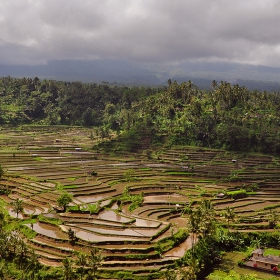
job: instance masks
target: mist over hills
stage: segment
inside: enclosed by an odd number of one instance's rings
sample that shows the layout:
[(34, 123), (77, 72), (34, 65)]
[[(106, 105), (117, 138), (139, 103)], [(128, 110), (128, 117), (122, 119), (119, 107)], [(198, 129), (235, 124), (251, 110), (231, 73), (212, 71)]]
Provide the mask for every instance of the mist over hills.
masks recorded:
[(113, 84), (130, 85), (146, 85), (151, 86), (166, 85), (168, 79), (175, 80), (179, 82), (191, 80), (196, 85), (201, 88), (210, 88), (212, 80), (234, 83), (253, 89), (272, 91), (280, 91), (280, 68), (276, 68), (263, 66), (256, 66), (245, 64), (221, 62), (184, 62), (174, 65), (147, 64), (132, 62), (124, 60), (96, 60), (92, 61), (80, 60), (59, 60), (57, 61), (50, 61), (45, 65), (37, 65), (33, 66), (23, 65), (0, 65), (0, 76), (23, 77), (33, 77), (37, 76), (41, 79), (47, 79), (71, 81), (78, 81), (90, 83), (100, 83), (105, 81)]

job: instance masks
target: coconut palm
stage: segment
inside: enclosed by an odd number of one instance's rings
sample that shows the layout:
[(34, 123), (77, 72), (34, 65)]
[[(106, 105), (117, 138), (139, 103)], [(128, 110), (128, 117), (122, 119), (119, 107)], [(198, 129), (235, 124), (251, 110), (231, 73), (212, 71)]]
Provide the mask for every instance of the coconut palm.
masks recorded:
[(102, 264), (103, 259), (102, 250), (99, 249), (95, 247), (90, 251), (88, 266), (89, 264), (90, 269), (89, 270), (89, 276), (93, 278), (89, 278), (88, 276), (88, 279), (96, 279), (96, 274), (98, 269)]
[(199, 208), (196, 210), (191, 211), (190, 216), (189, 214), (188, 226), (191, 233), (192, 249), (192, 255), (194, 252), (194, 246), (196, 242), (196, 238), (197, 236), (200, 232), (201, 212)]
[(62, 261), (63, 265), (63, 275), (65, 280), (72, 280), (74, 275), (73, 265), (73, 261), (69, 258), (68, 257), (66, 258)]
[(5, 260), (1, 260), (0, 265), (0, 280), (4, 280), (5, 279), (6, 271), (6, 265)]
[(215, 226), (215, 211), (213, 207), (212, 202), (209, 200), (203, 199), (200, 204), (201, 224), (202, 225), (200, 225), (203, 236), (207, 236), (205, 235), (210, 233), (210, 234), (214, 232), (216, 227)]
[(28, 260), (28, 264), (25, 270), (26, 276), (31, 280), (31, 279), (33, 280), (38, 279), (37, 274), (40, 268), (40, 263), (37, 255), (34, 250), (35, 249), (31, 249), (29, 252)]
[(229, 228), (230, 221), (233, 221), (235, 217), (235, 214), (232, 209), (233, 208), (227, 207), (226, 208), (222, 213), (222, 215), (227, 221), (227, 226), (228, 230)]
[(77, 271), (80, 275), (80, 279), (82, 280), (84, 275), (85, 270), (85, 266), (86, 267), (88, 263), (87, 258), (88, 257), (86, 253), (82, 252), (78, 252), (76, 255), (77, 257), (77, 259), (75, 263), (79, 268), (78, 267)]
[(23, 201), (18, 198), (15, 201), (11, 202), (13, 212), (15, 212), (17, 216), (18, 219), (18, 214), (21, 212), (23, 212)]

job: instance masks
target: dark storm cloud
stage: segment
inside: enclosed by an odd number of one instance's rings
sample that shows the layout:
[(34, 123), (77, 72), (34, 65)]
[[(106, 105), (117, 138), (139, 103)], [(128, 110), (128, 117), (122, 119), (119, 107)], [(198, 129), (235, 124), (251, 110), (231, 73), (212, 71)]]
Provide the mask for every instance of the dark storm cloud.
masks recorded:
[(184, 60), (231, 61), (276, 66), (280, 66), (280, 31), (278, 27), (280, 23), (280, 1), (275, 0), (238, 0), (234, 1), (226, 0), (144, 0), (82, 0), (0, 0), (0, 63), (15, 64), (23, 63), (36, 64), (45, 63), (49, 60), (60, 59), (84, 59), (115, 58), (128, 59), (145, 62), (175, 63)]

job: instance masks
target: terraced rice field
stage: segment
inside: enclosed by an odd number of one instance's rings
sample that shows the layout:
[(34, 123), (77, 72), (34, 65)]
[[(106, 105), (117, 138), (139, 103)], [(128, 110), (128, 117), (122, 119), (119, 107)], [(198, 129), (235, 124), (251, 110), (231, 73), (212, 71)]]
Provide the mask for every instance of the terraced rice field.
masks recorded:
[[(148, 159), (143, 154), (106, 155), (100, 151), (89, 149), (96, 143), (96, 139), (90, 139), (90, 129), (84, 129), (61, 127), (24, 127), (20, 129), (2, 129), (0, 140), (0, 163), (9, 177), (4, 177), (0, 182), (0, 187), (12, 189), (10, 195), (2, 195), (1, 199), (7, 203), (7, 209), (12, 217), (16, 217), (9, 203), (18, 198), (24, 201), (24, 212), (19, 214), (18, 219), (36, 218), (36, 223), (26, 225), (37, 233), (36, 237), (27, 241), (40, 257), (40, 261), (46, 265), (59, 266), (65, 257), (72, 256), (74, 251), (88, 250), (92, 245), (102, 249), (105, 257), (101, 270), (106, 271), (132, 271), (138, 275), (160, 271), (173, 264), (175, 260), (182, 257), (191, 246), (190, 238), (183, 239), (179, 245), (160, 254), (157, 250), (157, 243), (175, 234), (182, 228), (187, 231), (187, 216), (183, 214), (186, 206), (194, 206), (203, 198), (211, 199), (221, 223), (227, 224), (220, 217), (220, 212), (230, 206), (239, 217), (234, 223), (236, 229), (259, 228), (266, 231), (271, 209), (280, 210), (280, 163), (279, 158), (265, 155), (251, 155), (231, 153), (220, 150), (201, 149), (191, 147), (166, 149), (156, 154), (153, 159)], [(246, 197), (234, 200), (229, 198), (219, 199), (216, 195), (227, 190), (236, 190), (249, 187), (255, 184), (259, 185), (257, 189), (247, 192)], [(66, 213), (57, 210), (57, 200), (63, 190), (73, 194), (73, 201)], [(125, 193), (132, 197), (143, 196), (143, 203), (132, 208), (133, 201), (118, 203)], [(71, 244), (67, 232), (71, 227), (78, 239), (75, 244)], [(50, 222), (54, 220), (61, 221), (55, 225)], [(90, 175), (94, 169), (96, 176)]]

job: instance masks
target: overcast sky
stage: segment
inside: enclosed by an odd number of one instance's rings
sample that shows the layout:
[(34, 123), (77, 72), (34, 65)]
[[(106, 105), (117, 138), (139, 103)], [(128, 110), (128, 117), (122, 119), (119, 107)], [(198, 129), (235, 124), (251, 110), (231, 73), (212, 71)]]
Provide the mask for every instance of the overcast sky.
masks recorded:
[(0, 0), (0, 64), (38, 64), (45, 63), (49, 60), (76, 59), (125, 59), (144, 62), (167, 63), (175, 63), (186, 60), (229, 61), (280, 67), (280, 0), (274, 0), (105, 0)]

